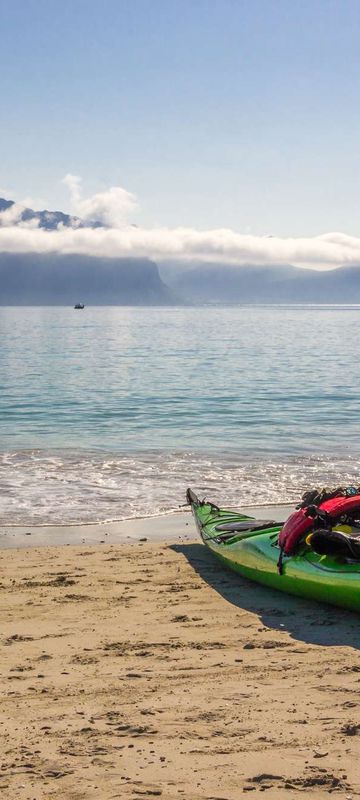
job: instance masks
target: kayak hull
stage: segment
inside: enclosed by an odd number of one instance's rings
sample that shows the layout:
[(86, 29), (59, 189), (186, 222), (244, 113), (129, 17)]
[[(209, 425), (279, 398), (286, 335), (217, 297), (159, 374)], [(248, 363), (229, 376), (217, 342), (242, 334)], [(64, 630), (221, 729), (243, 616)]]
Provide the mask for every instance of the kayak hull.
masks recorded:
[(201, 502), (191, 490), (188, 497), (199, 532), (204, 543), (213, 554), (222, 564), (245, 577), (268, 587), (308, 599), (324, 602), (360, 612), (360, 563), (317, 554), (305, 545), (299, 553), (284, 559), (281, 575), (277, 567), (280, 551), (277, 542), (281, 525), (278, 524), (264, 530), (244, 531), (225, 537), (219, 531), (219, 526), (223, 526), (225, 520), (244, 522), (251, 519), (238, 512), (218, 508), (210, 503)]

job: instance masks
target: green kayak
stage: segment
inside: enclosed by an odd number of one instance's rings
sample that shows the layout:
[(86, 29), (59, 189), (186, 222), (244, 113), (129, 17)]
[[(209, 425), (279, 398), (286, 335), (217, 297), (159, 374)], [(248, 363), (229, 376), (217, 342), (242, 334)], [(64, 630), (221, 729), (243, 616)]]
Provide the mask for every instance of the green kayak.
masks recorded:
[(264, 585), (284, 592), (354, 610), (360, 611), (360, 561), (332, 555), (321, 555), (316, 552), (304, 541), (296, 553), (285, 558), (280, 572), (278, 567), (280, 549), (278, 543), (278, 539), (282, 524), (269, 520), (257, 520), (232, 510), (220, 509), (213, 503), (199, 500), (192, 490), (188, 488), (187, 497), (203, 542), (224, 565), (246, 577)]

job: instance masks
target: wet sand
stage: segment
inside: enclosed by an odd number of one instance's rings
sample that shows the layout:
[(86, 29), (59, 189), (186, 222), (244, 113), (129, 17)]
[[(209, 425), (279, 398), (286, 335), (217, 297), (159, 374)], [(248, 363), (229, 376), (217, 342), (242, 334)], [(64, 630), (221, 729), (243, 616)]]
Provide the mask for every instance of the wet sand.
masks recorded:
[(272, 800), (299, 796), (353, 798), (360, 796), (360, 623), (358, 615), (289, 597), (253, 584), (221, 568), (195, 537), (191, 516), (179, 515), (174, 527), (167, 519), (168, 541), (150, 541), (148, 525), (142, 524), (130, 544), (104, 543), (38, 547), (31, 534), (32, 546), (1, 550), (1, 743), (0, 797), (10, 800), (110, 800), (114, 798), (139, 798), (229, 800), (263, 795)]
[[(158, 541), (165, 542), (181, 541), (194, 536), (194, 525), (190, 509), (185, 510), (161, 516), (142, 518), (135, 518), (111, 522), (66, 525), (18, 525), (0, 526), (0, 549), (11, 548), (56, 545), (77, 545), (112, 544), (136, 542), (145, 538), (153, 542)], [(242, 507), (242, 512), (256, 517), (265, 518), (270, 517), (280, 521), (286, 518), (292, 509), (292, 506), (276, 504), (272, 506), (254, 506)]]

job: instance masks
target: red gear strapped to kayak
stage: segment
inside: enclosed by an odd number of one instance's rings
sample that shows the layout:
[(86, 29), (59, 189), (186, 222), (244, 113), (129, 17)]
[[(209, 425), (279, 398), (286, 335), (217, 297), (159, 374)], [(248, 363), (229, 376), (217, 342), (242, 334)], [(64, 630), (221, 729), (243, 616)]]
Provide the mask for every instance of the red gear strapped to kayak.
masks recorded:
[[(291, 514), (280, 531), (278, 543), (284, 555), (289, 555), (293, 554), (297, 544), (304, 534), (314, 526), (314, 520), (309, 510), (310, 505), (296, 511)], [(360, 511), (360, 490), (357, 494), (350, 496), (336, 496), (321, 503), (316, 507), (320, 513), (323, 512), (333, 521), (345, 514), (352, 512), (358, 508)]]

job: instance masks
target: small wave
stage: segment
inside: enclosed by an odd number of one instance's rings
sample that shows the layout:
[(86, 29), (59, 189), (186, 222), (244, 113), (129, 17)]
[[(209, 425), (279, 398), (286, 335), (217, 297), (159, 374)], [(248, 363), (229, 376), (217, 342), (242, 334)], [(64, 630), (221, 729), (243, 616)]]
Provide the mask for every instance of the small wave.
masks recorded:
[(185, 501), (185, 490), (189, 484), (199, 493), (223, 505), (236, 506), (291, 503), (297, 500), (306, 489), (313, 486), (359, 483), (360, 460), (349, 455), (335, 459), (328, 456), (288, 456), (278, 460), (243, 454), (236, 451), (223, 453), (173, 452), (151, 452), (124, 454), (85, 452), (26, 450), (0, 454), (0, 522), (4, 525), (77, 525), (145, 518), (173, 513), (182, 509)]

